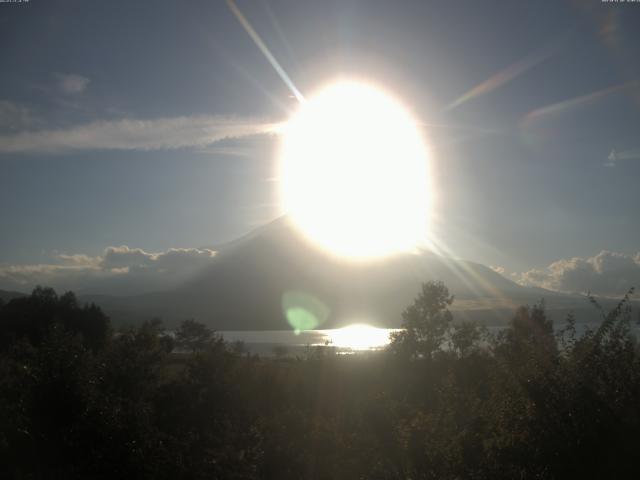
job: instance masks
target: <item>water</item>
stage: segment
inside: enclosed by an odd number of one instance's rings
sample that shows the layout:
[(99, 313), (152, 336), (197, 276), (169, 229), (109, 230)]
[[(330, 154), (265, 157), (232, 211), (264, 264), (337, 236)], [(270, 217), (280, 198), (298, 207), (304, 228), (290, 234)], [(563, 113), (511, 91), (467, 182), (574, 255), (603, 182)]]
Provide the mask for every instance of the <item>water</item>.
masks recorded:
[[(241, 341), (249, 352), (265, 355), (303, 353), (308, 347), (327, 346), (335, 347), (339, 353), (351, 353), (360, 351), (377, 350), (384, 348), (389, 342), (389, 335), (399, 329), (378, 328), (363, 324), (359, 324), (337, 329), (313, 330), (302, 331), (297, 333), (292, 330), (262, 331), (219, 331), (226, 341), (230, 343)], [(576, 326), (577, 336), (582, 335), (587, 328), (597, 329), (598, 323), (578, 323)], [(505, 328), (504, 326), (489, 326), (488, 329), (491, 334), (496, 334)], [(632, 326), (632, 333), (638, 337), (640, 330), (637, 326)], [(565, 323), (556, 325), (556, 330), (563, 328)]]
[(291, 330), (265, 331), (223, 331), (219, 332), (227, 342), (243, 342), (248, 351), (261, 354), (285, 353), (295, 353), (300, 352), (309, 347), (327, 346), (335, 347), (339, 353), (381, 349), (389, 343), (389, 335), (398, 329), (378, 328), (366, 325), (353, 325), (339, 329), (307, 330), (296, 333)]

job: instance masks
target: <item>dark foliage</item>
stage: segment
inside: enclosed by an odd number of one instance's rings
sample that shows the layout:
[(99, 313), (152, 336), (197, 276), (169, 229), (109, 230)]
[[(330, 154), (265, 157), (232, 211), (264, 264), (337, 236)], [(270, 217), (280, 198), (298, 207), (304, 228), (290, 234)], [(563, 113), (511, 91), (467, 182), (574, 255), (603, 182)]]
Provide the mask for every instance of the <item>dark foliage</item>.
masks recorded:
[(405, 312), (405, 331), (396, 337), (388, 351), (349, 356), (336, 355), (331, 347), (311, 349), (300, 359), (285, 352), (269, 359), (250, 355), (242, 345), (226, 345), (220, 337), (194, 321), (184, 323), (177, 340), (182, 349), (172, 352), (173, 342), (157, 320), (110, 335), (107, 320), (97, 307), (80, 307), (71, 293), (58, 297), (52, 290), (38, 289), (30, 296), (0, 305), (0, 478), (343, 479), (493, 479), (638, 478), (640, 469), (634, 453), (640, 433), (640, 356), (632, 331), (628, 295), (613, 312), (605, 313), (598, 328), (578, 333), (580, 326), (571, 316), (563, 329), (556, 332), (542, 305), (517, 309), (509, 327), (494, 337), (475, 324), (455, 324), (448, 309), (453, 300), (444, 284), (426, 284), (414, 304)]
[(96, 305), (79, 306), (75, 295), (70, 291), (59, 297), (54, 290), (50, 288), (36, 287), (30, 296), (14, 298), (5, 305), (0, 305), (0, 349), (5, 349), (17, 340), (25, 339), (34, 346), (38, 346), (51, 335), (54, 329), (59, 328), (72, 334), (82, 334), (84, 344), (92, 350), (101, 349), (108, 340), (110, 335), (108, 319)]
[(175, 333), (175, 337), (177, 345), (182, 348), (193, 353), (204, 350), (213, 342), (222, 340), (214, 334), (214, 332), (205, 325), (192, 319), (188, 319), (183, 321), (182, 321)]

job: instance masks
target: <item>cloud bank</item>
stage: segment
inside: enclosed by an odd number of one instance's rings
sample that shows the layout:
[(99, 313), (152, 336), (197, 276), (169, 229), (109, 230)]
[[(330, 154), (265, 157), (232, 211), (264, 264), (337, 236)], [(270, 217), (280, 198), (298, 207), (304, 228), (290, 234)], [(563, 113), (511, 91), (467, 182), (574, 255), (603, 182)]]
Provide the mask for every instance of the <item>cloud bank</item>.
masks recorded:
[(519, 283), (526, 286), (534, 286), (557, 291), (576, 293), (592, 292), (593, 294), (605, 296), (619, 296), (625, 293), (631, 287), (640, 288), (640, 253), (631, 255), (603, 250), (595, 256), (587, 258), (576, 257), (569, 259), (562, 259), (555, 262), (543, 269), (533, 269), (522, 274)]
[(151, 253), (138, 248), (120, 247), (107, 247), (102, 255), (94, 257), (82, 254), (61, 254), (56, 256), (56, 263), (29, 265), (18, 265), (0, 266), (0, 288), (28, 292), (38, 284), (51, 286), (60, 291), (71, 290), (82, 293), (125, 294), (135, 294), (166, 289), (177, 285), (189, 279), (213, 262), (216, 252), (209, 249), (183, 248), (171, 248), (163, 252)]
[[(165, 251), (152, 253), (139, 248), (131, 248), (127, 246), (110, 246), (105, 249), (101, 255), (93, 256), (82, 254), (57, 254), (53, 263), (0, 266), (0, 289), (28, 292), (37, 285), (51, 286), (60, 291), (72, 290), (81, 293), (94, 293), (118, 295), (131, 295), (168, 289), (184, 283), (215, 262), (216, 252), (206, 248), (170, 248)], [(595, 256), (586, 258), (576, 257), (556, 261), (543, 269), (532, 269), (523, 273), (510, 275), (521, 285), (568, 293), (583, 293), (590, 292), (596, 295), (618, 297), (625, 293), (632, 286), (640, 289), (640, 252), (632, 255), (603, 250)], [(495, 272), (506, 275), (503, 267), (491, 267)]]
[(124, 119), (113, 121), (98, 121), (65, 129), (33, 131), (26, 131), (0, 136), (0, 154), (31, 153), (63, 153), (76, 150), (162, 150), (190, 147), (204, 147), (226, 139), (239, 138), (256, 135), (279, 132), (280, 124), (256, 119), (246, 119), (218, 116), (182, 116), (147, 120)]

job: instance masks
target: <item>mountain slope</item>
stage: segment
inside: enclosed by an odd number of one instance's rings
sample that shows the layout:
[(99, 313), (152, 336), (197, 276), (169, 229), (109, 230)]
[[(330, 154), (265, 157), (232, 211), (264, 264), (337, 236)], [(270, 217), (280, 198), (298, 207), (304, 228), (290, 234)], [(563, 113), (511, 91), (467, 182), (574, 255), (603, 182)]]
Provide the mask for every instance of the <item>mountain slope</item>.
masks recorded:
[(0, 290), (0, 300), (6, 303), (15, 298), (17, 298), (25, 296), (27, 294), (23, 293), (14, 291)]
[(431, 252), (398, 255), (381, 261), (365, 263), (351, 263), (331, 257), (313, 247), (300, 236), (287, 218), (283, 217), (221, 247), (213, 264), (190, 281), (173, 290), (129, 297), (84, 297), (84, 301), (96, 301), (118, 323), (154, 317), (162, 317), (169, 326), (185, 318), (194, 318), (220, 330), (266, 330), (291, 328), (283, 311), (283, 298), (312, 298), (311, 302), (322, 303), (330, 312), (321, 328), (333, 328), (356, 322), (392, 327), (400, 324), (402, 311), (415, 297), (422, 281), (442, 279), (456, 297), (454, 309), (458, 318), (481, 319), (487, 323), (500, 324), (508, 319), (517, 305), (537, 303), (544, 295), (548, 306), (558, 317), (570, 310), (579, 310), (588, 305), (582, 297), (559, 294), (520, 286), (481, 264), (441, 257)]

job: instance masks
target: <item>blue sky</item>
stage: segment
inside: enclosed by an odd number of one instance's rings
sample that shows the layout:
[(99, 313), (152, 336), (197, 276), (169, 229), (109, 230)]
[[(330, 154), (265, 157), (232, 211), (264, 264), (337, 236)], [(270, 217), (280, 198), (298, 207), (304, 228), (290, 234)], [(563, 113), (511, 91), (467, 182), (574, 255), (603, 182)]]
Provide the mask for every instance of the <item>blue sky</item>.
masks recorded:
[[(423, 123), (432, 148), (436, 202), (434, 233), (457, 256), (518, 273), (546, 267), (558, 259), (590, 258), (604, 250), (631, 257), (640, 251), (640, 134), (640, 4), (555, 1), (520, 2), (322, 1), (238, 0), (238, 5), (303, 95), (342, 75), (371, 79), (399, 97)], [(0, 4), (0, 207), (3, 228), (0, 237), (0, 266), (56, 263), (60, 254), (100, 256), (107, 247), (125, 245), (151, 252), (216, 246), (276, 217), (280, 213), (275, 176), (278, 138), (271, 126), (286, 119), (296, 104), (290, 92), (223, 1), (33, 1)]]

